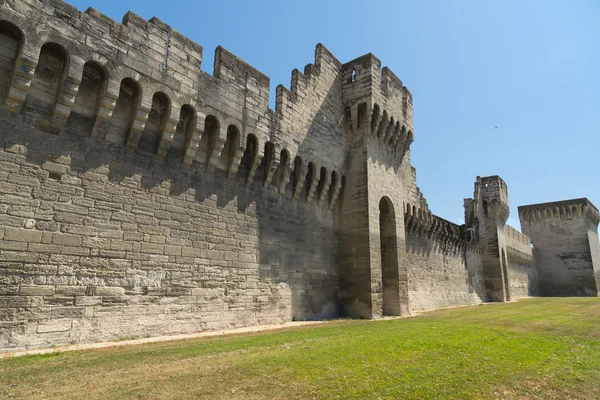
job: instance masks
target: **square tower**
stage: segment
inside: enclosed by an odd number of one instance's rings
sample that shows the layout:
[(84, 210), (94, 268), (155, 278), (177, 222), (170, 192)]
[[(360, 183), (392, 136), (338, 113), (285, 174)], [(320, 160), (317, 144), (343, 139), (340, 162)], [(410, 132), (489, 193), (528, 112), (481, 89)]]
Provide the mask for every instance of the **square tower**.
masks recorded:
[(402, 168), (410, 168), (406, 155), (413, 139), (412, 128), (412, 97), (399, 79), (387, 68), (381, 69), (381, 63), (373, 54), (368, 54), (342, 65), (342, 95), (344, 111), (344, 129), (346, 136), (346, 177), (343, 200), (340, 209), (340, 277), (341, 295), (345, 308), (345, 314), (350, 317), (371, 318), (386, 315), (408, 314), (408, 282), (405, 265), (401, 257), (405, 252), (404, 211)]
[(600, 296), (600, 244), (597, 231), (600, 216), (597, 208), (586, 198), (570, 200), (522, 206), (518, 207), (521, 224), (523, 232), (531, 238), (535, 263), (538, 270), (541, 296)]

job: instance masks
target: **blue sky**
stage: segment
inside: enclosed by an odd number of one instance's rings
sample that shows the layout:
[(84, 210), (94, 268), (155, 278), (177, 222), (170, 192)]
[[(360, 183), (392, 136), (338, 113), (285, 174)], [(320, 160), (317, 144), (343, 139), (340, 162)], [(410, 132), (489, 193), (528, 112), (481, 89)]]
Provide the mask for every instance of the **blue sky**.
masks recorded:
[(291, 71), (313, 61), (315, 44), (321, 42), (344, 63), (370, 51), (396, 73), (413, 94), (415, 138), (412, 148), (412, 163), (417, 169), (417, 182), (434, 213), (460, 224), (463, 218), (463, 198), (472, 196), (474, 177), (498, 174), (508, 183), (511, 208), (510, 223), (519, 228), (516, 206), (586, 196), (600, 208), (600, 169), (597, 159), (600, 148), (600, 2), (592, 0), (561, 1), (549, 0), (477, 0), (377, 1), (280, 1), (110, 0), (69, 0), (82, 11), (90, 6), (119, 21), (129, 9), (147, 19), (154, 15), (204, 47), (203, 70), (211, 72), (215, 46), (222, 45), (271, 78), (271, 98), (278, 83), (289, 86)]

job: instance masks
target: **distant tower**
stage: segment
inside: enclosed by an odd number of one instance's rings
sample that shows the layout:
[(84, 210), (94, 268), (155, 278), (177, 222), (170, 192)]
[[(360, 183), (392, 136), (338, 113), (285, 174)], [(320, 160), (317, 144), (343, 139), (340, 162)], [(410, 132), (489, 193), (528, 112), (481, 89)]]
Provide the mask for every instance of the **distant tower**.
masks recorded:
[(600, 285), (600, 243), (598, 237), (597, 229), (600, 218), (598, 210), (587, 198), (521, 206), (518, 209), (523, 233), (531, 238), (536, 266), (538, 270), (540, 290), (542, 296), (598, 296)]
[(510, 297), (508, 273), (508, 268), (506, 244), (504, 238), (504, 233), (505, 225), (509, 215), (508, 191), (506, 183), (498, 176), (491, 176), (479, 178), (484, 221), (487, 244), (484, 253), (484, 271), (486, 291), (489, 301), (509, 301)]

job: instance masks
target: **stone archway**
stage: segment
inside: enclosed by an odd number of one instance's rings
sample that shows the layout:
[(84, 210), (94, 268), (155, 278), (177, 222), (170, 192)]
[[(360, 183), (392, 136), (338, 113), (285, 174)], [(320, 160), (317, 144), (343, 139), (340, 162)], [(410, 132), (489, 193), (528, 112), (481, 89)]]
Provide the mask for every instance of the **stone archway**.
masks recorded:
[(506, 301), (510, 301), (511, 300), (510, 291), (510, 283), (508, 275), (508, 267), (506, 255), (504, 249), (502, 249), (501, 254), (502, 260), (501, 258), (502, 270), (503, 278), (505, 295), (505, 299)]
[(382, 315), (397, 316), (401, 314), (399, 287), (399, 275), (398, 252), (395, 212), (392, 202), (389, 198), (383, 197), (380, 201), (379, 205), (380, 239), (380, 250), (382, 274)]

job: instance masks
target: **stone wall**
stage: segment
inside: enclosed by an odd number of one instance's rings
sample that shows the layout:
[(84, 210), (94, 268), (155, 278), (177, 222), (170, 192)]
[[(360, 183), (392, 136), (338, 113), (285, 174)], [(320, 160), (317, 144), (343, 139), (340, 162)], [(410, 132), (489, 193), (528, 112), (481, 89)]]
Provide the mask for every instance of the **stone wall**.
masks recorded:
[(262, 167), (253, 186), (246, 186), (247, 171), (243, 165), (234, 180), (228, 180), (223, 171), (207, 176), (204, 166), (196, 165), (188, 171), (173, 163), (139, 152), (125, 152), (111, 145), (65, 132), (59, 136), (49, 135), (26, 126), (5, 111), (1, 111), (0, 192), (0, 250), (0, 323), (2, 327), (0, 347), (23, 347), (134, 336), (166, 334), (289, 320), (332, 317), (338, 314), (338, 278), (337, 274), (338, 238), (334, 214), (326, 207), (320, 208), (262, 188)]
[[(537, 271), (552, 271), (544, 263), (554, 247), (536, 247), (533, 260), (529, 237), (508, 226), (508, 188), (500, 176), (477, 177), (473, 198), (465, 199), (465, 224), (458, 225), (434, 215), (417, 185), (416, 171), (409, 158), (414, 137), (412, 95), (397, 76), (370, 53), (343, 64), (321, 44), (317, 44), (313, 63), (292, 72), (292, 87), (277, 86), (274, 111), (269, 108), (270, 79), (222, 47), (216, 49), (213, 75), (200, 71), (203, 49), (155, 17), (147, 21), (129, 11), (119, 24), (91, 8), (82, 13), (60, 0), (6, 0), (0, 3), (0, 166), (0, 348), (18, 348), (224, 328), (297, 319), (319, 319), (343, 316), (366, 318), (405, 315), (417, 310), (494, 301), (505, 301), (537, 293)], [(590, 291), (600, 250), (597, 237), (597, 210), (578, 213), (568, 208), (558, 216), (571, 222), (530, 229), (537, 238), (558, 227), (550, 243), (566, 233), (564, 244), (578, 264), (573, 269), (585, 271), (585, 294)]]
[(481, 257), (480, 253), (471, 249), (465, 249), (455, 243), (442, 241), (422, 235), (406, 234), (406, 262), (408, 266), (409, 288), (409, 303), (411, 311), (469, 304), (477, 304), (486, 300)]
[(506, 244), (506, 251), (508, 270), (509, 290), (511, 299), (517, 299), (530, 296), (539, 295), (537, 271), (534, 264), (530, 238), (509, 225), (505, 225), (504, 234), (504, 241)]
[(120, 24), (89, 8), (84, 14), (63, 2), (9, 1), (0, 4), (0, 80), (5, 107), (0, 116), (0, 348), (14, 348), (194, 331), (300, 319), (326, 318), (340, 315), (338, 199), (343, 183), (345, 137), (338, 123), (344, 111), (341, 102), (341, 63), (322, 46), (317, 46), (314, 64), (304, 76), (294, 70), (292, 90), (277, 89), (276, 111), (268, 109), (269, 78), (219, 46), (216, 51), (214, 75), (200, 71), (203, 49), (154, 17), (149, 22), (129, 12)]

